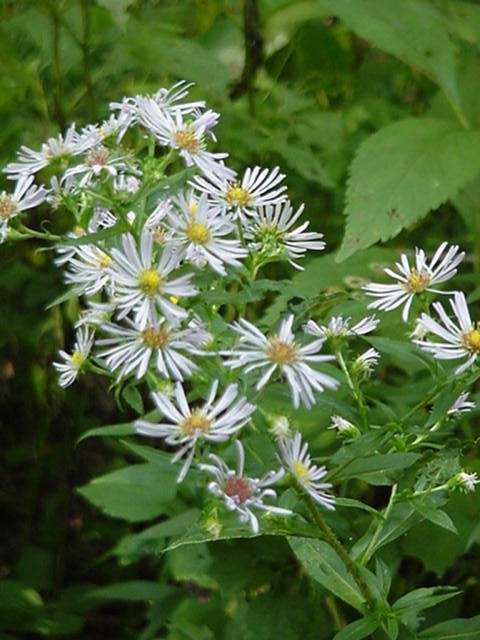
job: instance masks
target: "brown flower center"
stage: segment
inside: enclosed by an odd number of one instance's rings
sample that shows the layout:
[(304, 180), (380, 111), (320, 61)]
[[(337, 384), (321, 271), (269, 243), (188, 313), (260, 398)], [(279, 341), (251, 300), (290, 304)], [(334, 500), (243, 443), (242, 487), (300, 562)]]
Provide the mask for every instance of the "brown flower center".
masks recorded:
[(266, 348), (266, 354), (268, 358), (278, 365), (294, 365), (298, 360), (298, 348), (294, 343), (292, 344), (282, 341), (276, 338), (270, 340)]
[(243, 504), (252, 494), (252, 487), (247, 478), (239, 476), (235, 476), (228, 478), (225, 484), (224, 491), (226, 495), (233, 499), (236, 504)]
[(16, 211), (17, 207), (17, 203), (8, 195), (0, 196), (0, 219), (6, 220)]
[(110, 154), (109, 150), (103, 147), (96, 149), (89, 152), (86, 159), (86, 164), (91, 167), (100, 165), (102, 166), (106, 164)]
[(145, 344), (150, 347), (157, 349), (161, 349), (167, 345), (169, 340), (169, 334), (167, 330), (163, 328), (148, 327), (141, 332), (142, 338)]
[(174, 137), (175, 141), (179, 148), (191, 154), (197, 153), (205, 148), (205, 144), (202, 137), (197, 137), (193, 128), (191, 127), (184, 128), (186, 129), (175, 132)]

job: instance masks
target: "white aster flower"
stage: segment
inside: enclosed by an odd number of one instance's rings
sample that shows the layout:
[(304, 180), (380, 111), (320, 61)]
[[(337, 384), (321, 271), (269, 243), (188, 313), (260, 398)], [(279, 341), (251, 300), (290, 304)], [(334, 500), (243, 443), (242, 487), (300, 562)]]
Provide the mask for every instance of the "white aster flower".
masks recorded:
[(59, 372), (59, 385), (64, 388), (70, 385), (75, 381), (84, 365), (90, 353), (94, 340), (94, 333), (87, 328), (83, 327), (77, 331), (73, 352), (70, 354), (60, 349), (59, 355), (63, 358), (64, 362), (57, 362), (53, 363), (54, 368)]
[(331, 338), (364, 335), (375, 330), (380, 321), (374, 316), (366, 317), (351, 327), (350, 325), (351, 321), (350, 317), (344, 318), (339, 316), (337, 317), (332, 317), (327, 325), (318, 325), (314, 320), (309, 320), (303, 327), (304, 331), (309, 334), (326, 339)]
[(462, 392), (458, 397), (452, 405), (447, 411), (447, 415), (459, 415), (462, 413), (470, 412), (472, 410), (476, 407), (476, 403), (471, 401), (467, 401), (468, 395), (469, 397), (469, 392)]
[(271, 420), (271, 426), (269, 427), (269, 431), (275, 439), (289, 438), (292, 435), (290, 421), (286, 416), (272, 416), (270, 422)]
[(56, 160), (62, 159), (83, 152), (84, 149), (79, 145), (79, 136), (75, 129), (75, 124), (71, 124), (65, 135), (59, 134), (56, 138), (52, 137), (42, 144), (40, 151), (35, 151), (25, 146), (21, 147), (18, 153), (18, 162), (9, 163), (4, 170), (10, 179), (17, 179), (24, 175), (33, 175)]
[[(86, 155), (84, 162), (69, 168), (64, 174), (63, 180), (68, 180), (72, 178), (78, 179), (78, 187), (92, 186), (98, 178), (103, 176), (116, 177), (119, 171), (125, 171), (127, 168), (124, 158), (116, 156), (111, 150), (101, 144), (90, 149)], [(131, 172), (136, 171), (130, 167)]]
[(224, 442), (243, 427), (249, 420), (256, 407), (248, 402), (244, 397), (237, 399), (238, 393), (238, 386), (234, 384), (228, 386), (222, 395), (215, 402), (218, 386), (218, 379), (212, 385), (207, 399), (203, 405), (191, 408), (188, 403), (182, 385), (177, 383), (175, 389), (175, 404), (163, 394), (159, 393), (152, 394), (155, 403), (167, 421), (155, 424), (142, 420), (136, 421), (135, 426), (137, 433), (144, 435), (163, 438), (167, 444), (180, 447), (171, 461), (176, 462), (186, 454), (185, 460), (177, 480), (180, 483), (185, 477), (191, 464), (198, 441), (203, 441), (216, 443)]
[(236, 228), (220, 209), (210, 207), (205, 193), (198, 201), (194, 214), (188, 209), (183, 209), (178, 212), (169, 212), (168, 214), (174, 234), (174, 241), (178, 249), (180, 259), (185, 259), (196, 267), (201, 268), (208, 266), (220, 275), (226, 275), (225, 264), (238, 268), (241, 264), (240, 260), (248, 255), (247, 250), (243, 248), (239, 240), (225, 237), (231, 234)]
[(230, 179), (235, 173), (223, 164), (223, 159), (229, 157), (227, 153), (214, 153), (206, 151), (206, 135), (215, 139), (211, 130), (217, 122), (220, 115), (209, 109), (200, 115), (192, 113), (185, 116), (178, 110), (171, 113), (161, 107), (153, 99), (137, 97), (138, 115), (140, 123), (153, 133), (160, 144), (177, 150), (187, 166), (197, 166), (202, 173), (210, 177), (214, 175)]
[(100, 291), (110, 283), (110, 273), (109, 268), (112, 262), (111, 257), (101, 248), (92, 244), (84, 244), (70, 247), (66, 245), (57, 249), (61, 254), (56, 260), (56, 264), (63, 264), (67, 267), (64, 273), (64, 278), (66, 283), (74, 285), (77, 295), (85, 295), (90, 296)]
[(256, 386), (257, 391), (263, 388), (271, 378), (273, 373), (278, 370), (284, 375), (292, 393), (294, 407), (298, 408), (300, 401), (309, 409), (315, 402), (314, 391), (322, 392), (326, 388), (335, 389), (339, 383), (333, 378), (312, 368), (309, 364), (327, 361), (336, 359), (331, 355), (318, 355), (325, 340), (319, 339), (302, 346), (295, 341), (295, 337), (292, 331), (293, 315), (289, 315), (281, 324), (278, 333), (267, 337), (262, 333), (251, 323), (242, 318), (231, 326), (240, 336), (240, 340), (237, 348), (227, 354), (231, 356), (224, 364), (233, 369), (242, 367), (245, 373), (258, 369), (264, 370)]
[(142, 329), (127, 317), (127, 327), (112, 323), (108, 323), (102, 326), (102, 330), (113, 337), (98, 340), (97, 345), (102, 346), (108, 346), (106, 350), (100, 351), (98, 355), (106, 361), (108, 368), (114, 371), (118, 371), (117, 382), (123, 378), (133, 373), (138, 379), (143, 378), (152, 362), (160, 374), (166, 378), (170, 377), (182, 381), (185, 376), (190, 377), (199, 367), (181, 351), (193, 351), (186, 338), (189, 334), (188, 329), (184, 330), (169, 326), (163, 317)]
[(338, 415), (333, 415), (331, 418), (331, 423), (328, 428), (338, 431), (339, 435), (350, 437), (357, 437), (360, 433), (359, 429), (352, 423), (344, 418)]
[(461, 471), (455, 475), (450, 482), (453, 486), (458, 488), (465, 493), (472, 492), (475, 490), (475, 486), (480, 483), (477, 472), (470, 473), (464, 472), (466, 471)]
[(374, 348), (370, 348), (361, 355), (357, 357), (353, 363), (352, 370), (355, 374), (368, 377), (374, 367), (377, 365), (380, 358), (380, 353), (376, 350)]
[(300, 433), (296, 432), (293, 438), (285, 439), (279, 441), (279, 445), (282, 461), (285, 467), (293, 476), (301, 487), (319, 504), (329, 510), (334, 510), (335, 498), (324, 490), (332, 488), (331, 483), (319, 482), (328, 474), (325, 466), (319, 467), (311, 462), (310, 456), (307, 443), (302, 443), (302, 437)]
[(389, 311), (403, 305), (402, 318), (407, 323), (410, 308), (415, 295), (426, 291), (444, 294), (449, 294), (430, 287), (448, 281), (456, 274), (458, 266), (466, 253), (459, 251), (459, 247), (455, 245), (448, 247), (448, 242), (443, 242), (437, 249), (429, 263), (425, 251), (415, 248), (415, 266), (410, 266), (407, 255), (402, 253), (400, 260), (396, 265), (399, 273), (388, 268), (384, 270), (386, 274), (398, 281), (396, 284), (386, 284), (370, 283), (363, 287), (366, 293), (378, 299), (368, 305), (368, 308), (377, 308), (385, 311)]
[(252, 168), (247, 168), (241, 180), (237, 182), (234, 178), (228, 179), (216, 176), (209, 176), (209, 180), (197, 176), (191, 184), (197, 189), (207, 194), (210, 200), (222, 208), (234, 211), (240, 218), (245, 214), (250, 216), (255, 214), (257, 208), (262, 206), (282, 203), (287, 200), (286, 185), (278, 186), (286, 176), (280, 173), (279, 166), (271, 170), (257, 166)]
[(454, 292), (454, 298), (449, 301), (458, 322), (458, 326), (449, 318), (442, 305), (437, 302), (433, 303), (433, 307), (440, 317), (441, 324), (423, 312), (420, 318), (420, 322), (427, 331), (441, 338), (443, 342), (435, 342), (417, 339), (413, 340), (421, 349), (433, 355), (434, 358), (448, 360), (452, 359), (467, 358), (466, 362), (456, 369), (455, 374), (461, 374), (474, 364), (480, 352), (480, 330), (478, 323), (474, 324), (471, 320), (465, 297), (462, 292)]
[(302, 204), (294, 214), (290, 201), (272, 206), (268, 205), (260, 208), (255, 213), (252, 219), (244, 222), (245, 230), (245, 237), (252, 242), (253, 246), (269, 255), (276, 256), (285, 253), (290, 264), (298, 270), (304, 269), (295, 261), (302, 258), (308, 250), (323, 250), (326, 246), (321, 233), (306, 230), (309, 225), (309, 221), (304, 222), (296, 228), (292, 228), (305, 209)]
[(153, 239), (150, 230), (144, 228), (141, 235), (140, 248), (137, 248), (134, 237), (129, 234), (122, 235), (122, 250), (112, 248), (112, 257), (114, 261), (110, 273), (115, 298), (119, 311), (119, 319), (125, 317), (130, 311), (134, 311), (134, 322), (144, 329), (158, 307), (170, 322), (174, 323), (186, 317), (187, 312), (179, 306), (170, 301), (169, 297), (181, 298), (194, 296), (198, 290), (190, 283), (193, 273), (169, 281), (168, 276), (178, 266), (179, 262), (176, 252), (169, 247), (165, 247), (156, 263), (153, 254)]
[(0, 243), (5, 239), (9, 221), (22, 212), (40, 205), (44, 202), (47, 194), (46, 188), (32, 185), (35, 176), (21, 175), (16, 184), (12, 195), (3, 190), (0, 194)]
[(210, 453), (208, 457), (212, 464), (198, 464), (200, 470), (205, 471), (216, 479), (208, 484), (208, 490), (215, 496), (222, 499), (227, 509), (238, 514), (240, 522), (249, 524), (254, 534), (259, 533), (259, 524), (257, 516), (253, 513), (252, 508), (278, 515), (287, 516), (293, 515), (290, 510), (263, 503), (266, 498), (276, 499), (276, 492), (269, 487), (280, 479), (284, 474), (284, 470), (267, 472), (262, 478), (252, 478), (244, 475), (244, 463), (245, 457), (243, 445), (240, 441), (236, 439), (235, 444), (237, 450), (238, 466), (236, 470), (230, 469), (220, 457)]
[(94, 302), (91, 300), (87, 301), (88, 308), (83, 310), (75, 323), (75, 328), (84, 327), (89, 327), (98, 328), (106, 324), (111, 317), (115, 309), (115, 305), (112, 301), (106, 302)]

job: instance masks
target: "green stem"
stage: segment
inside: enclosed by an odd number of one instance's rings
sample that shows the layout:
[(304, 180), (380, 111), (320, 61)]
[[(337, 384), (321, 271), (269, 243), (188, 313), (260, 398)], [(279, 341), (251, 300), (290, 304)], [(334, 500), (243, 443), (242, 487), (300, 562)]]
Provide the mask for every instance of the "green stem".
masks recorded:
[(376, 545), (387, 520), (389, 516), (394, 503), (398, 485), (396, 484), (392, 486), (390, 498), (383, 515), (383, 519), (379, 522), (367, 548), (360, 558), (360, 562), (362, 565), (366, 565), (370, 559), (374, 551)]
[(331, 546), (342, 560), (346, 568), (358, 586), (367, 604), (368, 610), (373, 611), (376, 607), (376, 602), (374, 597), (364, 578), (355, 562), (345, 550), (333, 531), (325, 521), (313, 499), (307, 494), (302, 494), (314, 522), (321, 531), (329, 545)]
[(404, 423), (420, 409), (431, 402), (440, 394), (442, 390), (452, 382), (458, 378), (457, 376), (453, 376), (448, 378), (436, 386), (431, 393), (428, 394), (400, 419), (400, 423)]
[(364, 431), (368, 431), (369, 425), (367, 409), (363, 395), (358, 384), (353, 379), (348, 368), (342, 353), (340, 349), (335, 349), (334, 352), (342, 370), (347, 380), (347, 383), (358, 406), (362, 426)]
[(20, 223), (19, 229), (24, 232), (27, 236), (44, 240), (56, 241), (60, 241), (62, 238), (58, 235), (48, 233), (44, 233), (33, 230), (27, 227)]

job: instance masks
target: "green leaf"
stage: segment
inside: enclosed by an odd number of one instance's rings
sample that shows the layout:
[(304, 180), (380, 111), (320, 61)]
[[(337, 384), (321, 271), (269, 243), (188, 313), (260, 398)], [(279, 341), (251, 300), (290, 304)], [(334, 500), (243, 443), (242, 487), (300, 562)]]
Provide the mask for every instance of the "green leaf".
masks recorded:
[(122, 391), (121, 396), (125, 401), (137, 414), (142, 415), (144, 414), (144, 406), (142, 397), (140, 392), (137, 387), (131, 385), (127, 385)]
[(374, 485), (392, 484), (399, 475), (402, 470), (414, 464), (421, 456), (420, 454), (408, 453), (392, 453), (390, 454), (378, 455), (362, 458), (352, 460), (352, 462), (336, 475), (336, 481), (338, 481), (353, 477), (364, 480)]
[[(407, 613), (413, 612), (417, 613), (423, 610), (434, 606), (459, 594), (459, 591), (455, 587), (443, 586), (442, 587), (420, 588), (412, 591), (398, 599), (392, 607), (392, 611), (401, 616)], [(445, 593), (440, 593), (442, 591)]]
[(397, 0), (323, 0), (322, 4), (330, 7), (333, 14), (338, 16), (355, 32), (379, 48), (397, 57), (404, 62), (421, 71), (440, 86), (447, 96), (458, 105), (458, 99), (455, 68), (456, 64), (456, 50), (443, 15), (431, 3), (424, 0), (402, 0), (401, 11)]
[(379, 627), (379, 620), (371, 616), (369, 616), (349, 624), (334, 636), (333, 640), (361, 640), (367, 637)]
[(321, 584), (327, 590), (362, 613), (364, 609), (364, 598), (357, 585), (344, 566), (343, 562), (332, 548), (324, 541), (301, 538), (288, 538), (289, 543), (296, 556), (311, 577)]
[(383, 518), (380, 512), (379, 512), (370, 506), (356, 499), (337, 497), (335, 503), (337, 507), (343, 506), (341, 507), (355, 508), (366, 511), (374, 515), (379, 518)]
[[(412, 506), (404, 503), (399, 503), (394, 505), (390, 513), (372, 550), (371, 556), (383, 546), (393, 541), (410, 529), (414, 520), (418, 518)], [(368, 546), (377, 527), (377, 522), (373, 521), (363, 536), (354, 545), (351, 552), (352, 557), (358, 558), (362, 555)]]
[(360, 249), (365, 248), (380, 240), (384, 241), (395, 236), (403, 229), (412, 225), (455, 194), (480, 172), (480, 132), (459, 130), (455, 124), (445, 121), (425, 118), (403, 120), (387, 126), (368, 138), (360, 147), (350, 169), (350, 178), (347, 191), (347, 221), (345, 237), (336, 260), (343, 260)]
[(418, 640), (477, 640), (480, 636), (480, 615), (467, 619), (463, 618), (453, 619), (440, 623), (422, 631), (418, 635)]
[(168, 585), (156, 582), (143, 580), (132, 580), (93, 589), (85, 593), (84, 597), (88, 602), (93, 601), (104, 601), (115, 600), (137, 602), (148, 600), (159, 600), (164, 598), (172, 593), (172, 587)]
[(415, 499), (411, 501), (414, 508), (426, 519), (440, 527), (449, 531), (457, 535), (458, 531), (448, 514), (440, 509), (433, 506), (425, 500)]
[(125, 422), (127, 423), (122, 423), (100, 427), (96, 427), (87, 431), (77, 440), (77, 444), (88, 438), (93, 437), (125, 436), (127, 436), (135, 434), (134, 423), (132, 422)]
[(148, 463), (129, 466), (102, 476), (93, 480), (89, 484), (77, 489), (80, 494), (108, 515), (134, 522), (144, 521), (156, 517), (165, 512), (167, 507), (174, 498), (177, 488), (176, 478), (177, 474), (175, 467), (168, 465), (161, 466), (157, 463)]

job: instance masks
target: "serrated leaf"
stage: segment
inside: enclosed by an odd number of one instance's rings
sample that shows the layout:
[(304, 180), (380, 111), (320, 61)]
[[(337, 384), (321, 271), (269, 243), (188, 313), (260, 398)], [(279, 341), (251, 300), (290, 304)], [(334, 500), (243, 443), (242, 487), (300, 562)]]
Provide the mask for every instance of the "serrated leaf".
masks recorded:
[(422, 631), (418, 634), (418, 640), (477, 640), (480, 636), (480, 615), (466, 619), (462, 618), (449, 620), (428, 628)]
[(370, 137), (361, 145), (351, 166), (346, 209), (347, 220), (345, 237), (336, 259), (340, 261), (361, 249), (396, 236), (402, 229), (412, 225), (448, 199), (452, 197), (480, 172), (480, 132), (459, 130), (455, 124), (441, 120), (425, 119), (407, 119), (388, 125)]
[(177, 488), (176, 478), (177, 470), (173, 467), (167, 466), (163, 467), (153, 463), (129, 466), (94, 479), (89, 484), (77, 489), (80, 494), (108, 515), (134, 522), (144, 521), (156, 517), (163, 513), (175, 496)]
[(364, 598), (357, 585), (346, 569), (342, 561), (333, 549), (325, 541), (300, 538), (289, 538), (289, 543), (296, 556), (311, 577), (322, 585), (326, 589), (362, 613), (364, 609)]

